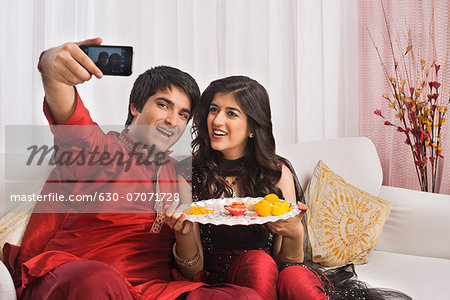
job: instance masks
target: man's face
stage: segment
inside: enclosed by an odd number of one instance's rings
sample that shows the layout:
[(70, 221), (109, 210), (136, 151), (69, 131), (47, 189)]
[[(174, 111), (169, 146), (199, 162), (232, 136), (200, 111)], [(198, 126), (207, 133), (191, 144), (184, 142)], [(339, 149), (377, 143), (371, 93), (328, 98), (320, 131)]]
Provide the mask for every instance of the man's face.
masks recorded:
[(137, 142), (145, 143), (150, 148), (155, 144), (155, 152), (165, 152), (180, 138), (184, 131), (191, 113), (191, 106), (189, 98), (183, 90), (172, 86), (172, 90), (166, 90), (157, 92), (153, 96), (149, 97), (141, 112), (140, 112), (132, 105), (131, 112), (134, 117), (129, 130), (129, 136)]
[(108, 54), (104, 53), (100, 54), (100, 56), (98, 60), (102, 65), (105, 65), (107, 62), (108, 58)]

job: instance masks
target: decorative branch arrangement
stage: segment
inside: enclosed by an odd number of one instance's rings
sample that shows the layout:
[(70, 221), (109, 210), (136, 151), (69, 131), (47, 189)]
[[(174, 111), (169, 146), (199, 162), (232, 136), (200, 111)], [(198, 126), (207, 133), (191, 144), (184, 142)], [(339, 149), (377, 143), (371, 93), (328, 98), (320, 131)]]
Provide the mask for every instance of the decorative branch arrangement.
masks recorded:
[[(396, 121), (391, 122), (384, 117), (380, 108), (373, 112), (385, 120), (384, 124), (395, 128), (406, 137), (405, 144), (409, 146), (412, 153), (421, 190), (435, 192), (439, 159), (442, 158), (441, 151), (442, 130), (450, 101), (450, 94), (441, 83), (446, 81), (440, 78), (441, 65), (437, 63), (434, 35), (434, 11), (431, 20), (429, 36), (433, 55), (431, 61), (416, 57), (410, 29), (403, 41), (398, 38), (394, 41), (385, 10), (382, 4), (384, 18), (387, 30), (392, 58), (393, 73), (389, 74), (387, 66), (383, 60), (370, 32), (370, 37), (379, 57), (384, 73), (391, 87), (391, 91), (382, 95), (384, 101), (389, 102), (389, 107), (395, 110)], [(447, 60), (449, 50), (447, 46), (446, 53)], [(445, 68), (448, 62), (445, 61)]]

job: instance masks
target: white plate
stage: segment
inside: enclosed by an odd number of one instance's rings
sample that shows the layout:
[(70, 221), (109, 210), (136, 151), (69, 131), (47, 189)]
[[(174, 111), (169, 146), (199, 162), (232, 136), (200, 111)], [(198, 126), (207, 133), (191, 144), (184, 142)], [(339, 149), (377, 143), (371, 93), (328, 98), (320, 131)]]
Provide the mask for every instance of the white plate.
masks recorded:
[(264, 217), (258, 216), (256, 212), (248, 210), (243, 216), (232, 216), (224, 207), (224, 205), (230, 205), (234, 202), (255, 203), (263, 198), (262, 197), (256, 198), (247, 197), (245, 198), (228, 198), (210, 199), (182, 205), (176, 209), (179, 211), (183, 211), (192, 206), (197, 206), (215, 210), (211, 213), (199, 215), (187, 215), (187, 220), (203, 224), (224, 225), (245, 225), (262, 224), (290, 218), (300, 213), (298, 206), (292, 203), (289, 203), (292, 208), (292, 210), (280, 216), (274, 216), (272, 215)]

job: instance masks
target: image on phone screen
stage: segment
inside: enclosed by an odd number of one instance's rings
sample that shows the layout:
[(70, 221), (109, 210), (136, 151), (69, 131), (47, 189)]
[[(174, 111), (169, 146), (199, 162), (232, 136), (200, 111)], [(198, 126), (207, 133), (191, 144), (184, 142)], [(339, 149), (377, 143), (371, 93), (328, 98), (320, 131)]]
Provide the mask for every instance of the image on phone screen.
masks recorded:
[(128, 76), (132, 74), (132, 64), (133, 48), (130, 46), (119, 46), (97, 45), (80, 45), (80, 47), (90, 58), (97, 66), (102, 72), (105, 75)]

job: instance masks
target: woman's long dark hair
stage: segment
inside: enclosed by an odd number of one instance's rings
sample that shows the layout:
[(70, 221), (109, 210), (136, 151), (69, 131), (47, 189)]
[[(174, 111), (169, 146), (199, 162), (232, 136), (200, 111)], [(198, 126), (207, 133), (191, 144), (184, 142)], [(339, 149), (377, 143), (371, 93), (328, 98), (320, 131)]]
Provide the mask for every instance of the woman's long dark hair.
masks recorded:
[(233, 76), (213, 81), (205, 90), (201, 96), (199, 105), (193, 119), (193, 132), (196, 137), (191, 144), (194, 150), (193, 159), (193, 167), (197, 168), (201, 179), (198, 183), (201, 198), (218, 198), (222, 196), (231, 197), (233, 191), (223, 180), (221, 176), (222, 172), (223, 157), (222, 153), (211, 148), (211, 144), (208, 132), (207, 121), (210, 105), (216, 94), (232, 94), (247, 117), (249, 130), (253, 133), (253, 137), (248, 139), (245, 152), (244, 167), (239, 170), (237, 177), (241, 196), (249, 196), (254, 197), (263, 196), (270, 193), (276, 193), (279, 197), (283, 196), (281, 190), (276, 186), (281, 176), (281, 167), (275, 154), (275, 140), (273, 136), (269, 97), (264, 87), (255, 80), (244, 76)]

